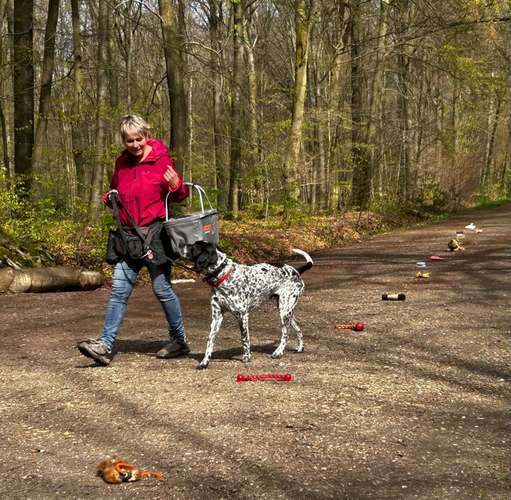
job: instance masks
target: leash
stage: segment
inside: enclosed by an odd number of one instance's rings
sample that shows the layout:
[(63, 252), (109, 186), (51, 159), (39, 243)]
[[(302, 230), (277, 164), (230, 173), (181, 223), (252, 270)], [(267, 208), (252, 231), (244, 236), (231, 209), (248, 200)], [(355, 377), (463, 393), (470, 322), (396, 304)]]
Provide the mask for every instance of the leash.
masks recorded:
[(174, 260), (167, 256), (168, 260), (173, 264), (171, 265), (175, 265), (189, 271), (193, 272), (197, 274), (200, 274), (200, 272), (196, 270), (195, 269), (185, 265), (176, 260)]

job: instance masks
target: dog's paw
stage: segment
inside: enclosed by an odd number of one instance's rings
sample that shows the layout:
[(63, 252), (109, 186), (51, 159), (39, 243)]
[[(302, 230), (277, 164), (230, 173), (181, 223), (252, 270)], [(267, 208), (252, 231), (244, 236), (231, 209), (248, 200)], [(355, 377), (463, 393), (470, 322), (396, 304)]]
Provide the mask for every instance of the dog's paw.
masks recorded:
[(276, 351), (272, 353), (271, 356), (274, 359), (280, 359), (283, 355), (283, 353), (281, 352)]
[(249, 363), (251, 360), (251, 356), (243, 356), (242, 358), (242, 362), (245, 363)]
[(196, 369), (200, 370), (205, 369), (207, 368), (209, 363), (207, 362), (202, 362), (197, 365)]

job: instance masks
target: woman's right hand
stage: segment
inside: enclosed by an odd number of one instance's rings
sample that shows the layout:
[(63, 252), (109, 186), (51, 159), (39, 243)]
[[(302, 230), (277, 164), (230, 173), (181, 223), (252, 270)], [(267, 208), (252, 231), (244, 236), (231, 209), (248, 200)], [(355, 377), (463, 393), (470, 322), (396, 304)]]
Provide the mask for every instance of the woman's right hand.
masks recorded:
[(176, 171), (171, 167), (173, 166), (168, 165), (166, 172), (164, 174), (164, 178), (170, 187), (172, 189), (176, 188), (179, 182), (179, 176)]

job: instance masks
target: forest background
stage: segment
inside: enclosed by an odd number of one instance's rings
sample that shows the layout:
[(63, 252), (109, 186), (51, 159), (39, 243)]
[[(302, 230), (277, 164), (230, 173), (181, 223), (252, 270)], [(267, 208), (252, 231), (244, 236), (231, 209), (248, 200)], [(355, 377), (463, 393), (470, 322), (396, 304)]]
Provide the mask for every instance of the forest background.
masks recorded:
[(100, 195), (107, 190), (115, 156), (123, 149), (118, 136), (118, 119), (131, 111), (143, 115), (153, 126), (155, 136), (165, 139), (185, 180), (202, 184), (221, 214), (222, 246), (248, 260), (263, 254), (279, 258), (299, 239), (304, 250), (333, 245), (414, 215), (438, 214), (509, 197), (511, 186), (511, 2), (499, 0), (143, 0), (0, 0), (0, 266), (64, 264), (101, 268), (106, 235), (113, 218), (100, 204)]

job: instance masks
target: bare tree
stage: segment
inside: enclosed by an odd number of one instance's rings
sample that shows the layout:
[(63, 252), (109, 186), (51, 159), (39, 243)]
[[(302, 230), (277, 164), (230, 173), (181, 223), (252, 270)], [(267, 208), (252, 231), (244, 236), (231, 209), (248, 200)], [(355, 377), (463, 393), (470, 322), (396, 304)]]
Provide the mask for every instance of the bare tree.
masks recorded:
[(212, 162), (214, 166), (213, 186), (217, 193), (217, 200), (219, 208), (226, 209), (228, 204), (228, 182), (229, 172), (226, 167), (224, 140), (224, 131), (223, 121), (224, 111), (222, 103), (222, 95), (224, 87), (223, 59), (222, 55), (223, 51), (222, 40), (223, 0), (208, 0), (208, 19), (209, 33), (211, 48), (209, 52), (211, 83), (212, 105), (212, 113), (213, 155)]
[(296, 200), (298, 199), (300, 192), (300, 184), (298, 172), (299, 155), (302, 142), (302, 131), (304, 115), (305, 101), (305, 96), (307, 85), (307, 76), (308, 50), (310, 31), (313, 16), (314, 6), (314, 0), (295, 0), (295, 27), (296, 43), (294, 68), (295, 76), (294, 80), (293, 107), (291, 127), (285, 160), (285, 170), (288, 181), (287, 189), (290, 198)]
[(242, 63), (243, 51), (241, 42), (243, 17), (241, 2), (232, 0), (231, 4), (233, 15), (233, 25), (232, 29), (233, 43), (233, 53), (231, 95), (231, 137), (230, 160), (229, 193), (229, 203), (228, 207), (234, 217), (238, 217), (238, 208), (239, 182), (241, 171), (241, 100), (240, 95), (241, 89)]
[(106, 56), (108, 37), (107, 29), (109, 12), (107, 3), (101, 0), (98, 5), (97, 20), (97, 65), (96, 88), (97, 96), (95, 128), (96, 126), (95, 142), (96, 160), (92, 167), (92, 173), (89, 202), (89, 220), (94, 220), (97, 218), (100, 205), (100, 198), (105, 170), (105, 150), (107, 135), (107, 124), (105, 116), (105, 108), (108, 102), (108, 90)]
[(362, 39), (362, 23), (361, 0), (354, 0), (351, 5), (351, 42), (350, 46), (351, 62), (351, 141), (353, 172), (352, 199), (352, 204), (361, 208), (367, 208), (370, 197), (371, 174), (368, 147), (366, 140), (366, 103), (364, 98), (366, 94), (366, 78), (363, 70), (361, 49)]
[(24, 194), (30, 190), (32, 182), (32, 154), (34, 142), (34, 75), (33, 52), (33, 0), (16, 0), (14, 5), (13, 62), (14, 114), (14, 158), (15, 173), (22, 177), (20, 185)]
[(2, 141), (3, 163), (7, 176), (10, 176), (9, 140), (6, 116), (3, 103), (6, 90), (4, 84), (5, 79), (4, 72), (4, 65), (7, 63), (4, 57), (4, 53), (8, 52), (4, 42), (4, 33), (5, 18), (7, 13), (8, 3), (9, 0), (0, 0), (0, 122)]
[(33, 168), (39, 168), (42, 158), (43, 144), (43, 140), (46, 133), (48, 118), (50, 112), (53, 74), (55, 61), (55, 42), (60, 0), (49, 0), (47, 20), (44, 39), (44, 52), (41, 76), (41, 86), (39, 102), (39, 109), (35, 137), (32, 161)]
[(183, 171), (184, 161), (187, 155), (188, 135), (188, 121), (187, 114), (188, 110), (184, 82), (184, 74), (185, 70), (184, 57), (184, 42), (182, 36), (179, 32), (177, 18), (172, 0), (159, 0), (159, 6), (162, 25), (169, 97), (170, 105), (171, 124), (170, 143), (174, 156), (178, 170)]
[(72, 76), (73, 81), (72, 102), (72, 120), (71, 134), (73, 157), (75, 166), (76, 178), (71, 180), (71, 186), (78, 192), (83, 194), (85, 190), (85, 163), (83, 155), (84, 139), (80, 125), (82, 105), (82, 88), (83, 84), (82, 79), (82, 42), (80, 20), (79, 0), (71, 0), (72, 34), (73, 57)]

